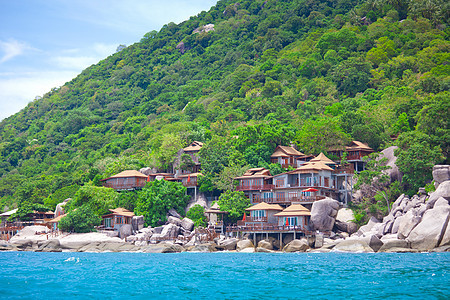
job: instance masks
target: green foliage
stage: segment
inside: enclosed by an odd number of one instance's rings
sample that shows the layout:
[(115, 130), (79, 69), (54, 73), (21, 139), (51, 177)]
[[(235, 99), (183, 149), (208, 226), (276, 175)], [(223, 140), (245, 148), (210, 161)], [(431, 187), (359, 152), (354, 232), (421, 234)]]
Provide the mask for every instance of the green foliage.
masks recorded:
[(166, 220), (166, 215), (170, 209), (174, 209), (183, 214), (185, 208), (190, 197), (186, 193), (186, 188), (181, 183), (162, 180), (156, 180), (148, 183), (139, 193), (136, 206), (134, 211), (138, 215), (143, 215), (144, 217), (146, 226), (155, 226), (163, 224)]
[(80, 187), (77, 185), (73, 185), (65, 187), (64, 187), (56, 191), (45, 199), (44, 200), (44, 205), (48, 207), (53, 211), (56, 207), (56, 205), (64, 201), (65, 199), (74, 197), (74, 196)]
[(22, 221), (26, 221), (30, 220), (30, 216), (28, 216), (34, 212), (34, 211), (41, 212), (45, 212), (49, 211), (49, 208), (41, 204), (35, 203), (31, 203), (27, 201), (26, 201), (19, 203), (18, 210), (14, 214), (10, 216), (10, 220), (18, 219)]
[(71, 211), (82, 206), (84, 206), (98, 216), (101, 216), (105, 214), (109, 213), (109, 209), (117, 208), (116, 205), (119, 195), (114, 189), (103, 187), (99, 187), (86, 185), (79, 188), (72, 200), (67, 203), (66, 207), (65, 207), (67, 211)]
[(229, 212), (225, 217), (227, 221), (231, 223), (235, 223), (238, 219), (242, 218), (246, 208), (250, 207), (250, 200), (245, 196), (243, 192), (237, 191), (231, 191), (227, 190), (219, 196), (218, 204), (221, 210)]
[(423, 187), (426, 183), (431, 181), (432, 177), (432, 169), (434, 165), (439, 163), (443, 160), (441, 148), (438, 146), (433, 147), (430, 143), (430, 137), (423, 133), (416, 131), (412, 131), (400, 135), (397, 141), (399, 147), (395, 152), (397, 159), (396, 164), (401, 172), (404, 174), (402, 180), (406, 187), (408, 195), (412, 195), (417, 192), (418, 188)]
[(61, 219), (58, 225), (60, 230), (65, 232), (69, 232), (84, 233), (94, 231), (94, 227), (101, 224), (101, 218), (86, 205), (83, 205), (74, 210), (69, 212), (66, 216)]
[(187, 219), (188, 218), (195, 222), (194, 223), (195, 227), (206, 227), (207, 225), (207, 219), (204, 213), (205, 213), (205, 209), (200, 205), (198, 204), (193, 205), (188, 211), (186, 215)]

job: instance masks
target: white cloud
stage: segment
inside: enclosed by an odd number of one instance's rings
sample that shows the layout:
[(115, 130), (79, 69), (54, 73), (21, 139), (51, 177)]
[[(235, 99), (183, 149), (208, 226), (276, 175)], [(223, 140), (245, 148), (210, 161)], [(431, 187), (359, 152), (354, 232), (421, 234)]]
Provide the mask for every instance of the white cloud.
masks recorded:
[(114, 53), (118, 45), (97, 43), (85, 49), (70, 49), (61, 52), (66, 55), (61, 55), (55, 56), (50, 58), (50, 62), (56, 67), (60, 69), (77, 70), (80, 72), (91, 65), (97, 63), (101, 60)]
[(16, 113), (25, 107), (30, 102), (34, 100), (36, 96), (42, 96), (53, 88), (61, 86), (66, 82), (77, 76), (78, 72), (69, 71), (55, 72), (49, 71), (47, 72), (33, 72), (17, 74), (13, 77), (6, 77), (5, 79), (4, 73), (0, 74), (0, 121)]
[(12, 39), (11, 39), (7, 41), (0, 41), (0, 48), (2, 53), (2, 57), (0, 59), (0, 63), (3, 63), (13, 58), (22, 54), (23, 54), (26, 49), (32, 49), (26, 43), (22, 42)]

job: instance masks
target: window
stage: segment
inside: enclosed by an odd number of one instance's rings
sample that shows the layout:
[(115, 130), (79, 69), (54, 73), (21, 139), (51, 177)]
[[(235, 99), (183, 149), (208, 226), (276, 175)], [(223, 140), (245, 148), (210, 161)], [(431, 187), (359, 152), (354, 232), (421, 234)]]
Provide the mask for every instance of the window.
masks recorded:
[(255, 211), (251, 211), (251, 216), (256, 220), (261, 220), (261, 219), (266, 217), (266, 211), (264, 210), (253, 210)]
[(277, 179), (276, 182), (276, 187), (284, 187), (284, 179)]
[(294, 226), (298, 225), (297, 222), (297, 217), (288, 217), (284, 218), (284, 225), (289, 226)]

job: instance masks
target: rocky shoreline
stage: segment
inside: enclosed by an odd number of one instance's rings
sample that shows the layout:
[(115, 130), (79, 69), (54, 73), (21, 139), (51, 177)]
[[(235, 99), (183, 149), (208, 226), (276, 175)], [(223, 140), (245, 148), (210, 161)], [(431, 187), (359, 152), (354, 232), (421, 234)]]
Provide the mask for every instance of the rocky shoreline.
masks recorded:
[(175, 215), (169, 216), (166, 225), (154, 228), (144, 228), (139, 220), (132, 226), (111, 234), (95, 232), (82, 234), (66, 234), (53, 237), (45, 226), (30, 226), (25, 228), (8, 242), (0, 240), (0, 251), (70, 252), (134, 252), (153, 253), (204, 252), (231, 251), (247, 253), (258, 252), (270, 253), (275, 252), (340, 252), (367, 253), (396, 252), (400, 253), (411, 252), (450, 252), (450, 166), (435, 166), (433, 173), (436, 190), (428, 195), (423, 188), (412, 198), (402, 194), (393, 204), (389, 214), (380, 221), (374, 218), (358, 229), (352, 221), (353, 215), (351, 211), (342, 207), (341, 203), (332, 199), (324, 199), (314, 203), (311, 212), (311, 228), (318, 232), (332, 232), (327, 238), (319, 234), (314, 237), (298, 239), (283, 239), (283, 243), (272, 237), (258, 241), (251, 240), (249, 234), (242, 239), (228, 237), (221, 235), (208, 242), (204, 242), (207, 234), (195, 228), (192, 220)]

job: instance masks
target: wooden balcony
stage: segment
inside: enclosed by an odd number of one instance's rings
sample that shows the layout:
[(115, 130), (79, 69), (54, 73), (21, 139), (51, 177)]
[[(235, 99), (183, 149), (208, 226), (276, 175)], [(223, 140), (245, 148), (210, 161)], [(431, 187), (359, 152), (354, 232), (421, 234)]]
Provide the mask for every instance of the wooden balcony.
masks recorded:
[(270, 204), (285, 204), (289, 205), (293, 203), (293, 202), (306, 203), (314, 202), (320, 200), (325, 199), (325, 196), (302, 196), (298, 197), (288, 197), (268, 198), (257, 198), (251, 199), (252, 203), (257, 203), (264, 202)]
[(258, 224), (247, 224), (243, 225), (241, 222), (235, 225), (227, 226), (226, 231), (229, 232), (261, 232), (265, 231), (278, 232), (292, 232), (294, 231), (298, 232), (302, 232), (306, 234), (311, 234), (313, 233), (306, 230), (304, 225), (288, 226), (280, 226), (276, 224), (266, 224), (262, 223)]
[(354, 174), (354, 169), (352, 164), (347, 165), (349, 166), (342, 166), (335, 169), (334, 172), (336, 174)]
[(270, 190), (274, 188), (274, 185), (270, 184), (264, 184), (262, 185), (252, 185), (244, 186), (240, 185), (236, 187), (236, 190), (238, 191), (242, 191), (259, 190)]
[(112, 188), (116, 190), (128, 190), (139, 189), (143, 188), (146, 184), (148, 182), (140, 183), (142, 184), (130, 183), (112, 183), (104, 182), (103, 185), (105, 187)]
[(192, 180), (192, 178), (190, 182), (182, 182), (183, 186), (188, 187), (194, 187), (198, 185), (197, 182), (197, 180)]
[(246, 221), (245, 219), (246, 224), (248, 222), (263, 222), (267, 223), (268, 220), (267, 217), (256, 217), (246, 216)]

